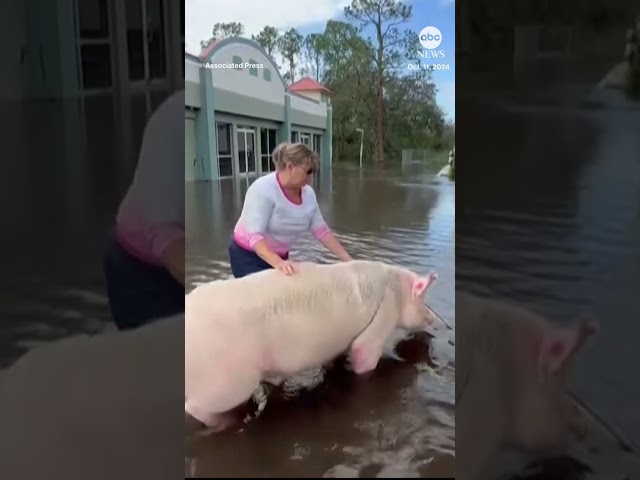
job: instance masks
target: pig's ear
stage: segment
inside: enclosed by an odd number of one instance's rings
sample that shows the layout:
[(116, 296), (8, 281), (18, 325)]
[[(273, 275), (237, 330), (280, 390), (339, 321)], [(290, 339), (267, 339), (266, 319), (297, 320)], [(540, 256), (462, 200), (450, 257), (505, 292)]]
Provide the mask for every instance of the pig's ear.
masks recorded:
[(590, 316), (582, 315), (573, 327), (559, 328), (543, 339), (539, 354), (539, 365), (542, 378), (555, 373), (561, 369), (568, 361), (583, 345), (588, 338), (597, 332), (599, 327), (597, 322)]
[(428, 288), (434, 284), (437, 281), (438, 277), (437, 273), (431, 272), (424, 277), (420, 277), (416, 278), (413, 282), (412, 289), (412, 293), (414, 297), (422, 297)]

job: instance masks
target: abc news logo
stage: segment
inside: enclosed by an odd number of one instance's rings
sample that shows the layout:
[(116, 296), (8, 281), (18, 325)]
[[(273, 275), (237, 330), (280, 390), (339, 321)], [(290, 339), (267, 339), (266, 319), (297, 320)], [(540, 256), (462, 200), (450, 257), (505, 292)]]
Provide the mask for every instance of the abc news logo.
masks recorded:
[(438, 28), (433, 26), (427, 26), (420, 32), (419, 37), (420, 44), (427, 51), (419, 51), (418, 55), (423, 58), (435, 59), (438, 58), (444, 58), (445, 56), (444, 50), (434, 50), (442, 43), (442, 34)]

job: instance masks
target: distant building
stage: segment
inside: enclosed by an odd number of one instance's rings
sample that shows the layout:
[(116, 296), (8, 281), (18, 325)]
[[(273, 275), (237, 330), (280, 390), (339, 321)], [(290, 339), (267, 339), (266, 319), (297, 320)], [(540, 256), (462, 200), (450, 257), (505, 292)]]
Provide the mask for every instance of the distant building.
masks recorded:
[(196, 56), (185, 52), (185, 181), (194, 181), (262, 174), (275, 170), (270, 155), (277, 144), (284, 141), (303, 142), (321, 155), (323, 167), (331, 166), (332, 122), (331, 91), (311, 78), (303, 78), (287, 88), (274, 62), (258, 43), (241, 37), (232, 37), (213, 42)]

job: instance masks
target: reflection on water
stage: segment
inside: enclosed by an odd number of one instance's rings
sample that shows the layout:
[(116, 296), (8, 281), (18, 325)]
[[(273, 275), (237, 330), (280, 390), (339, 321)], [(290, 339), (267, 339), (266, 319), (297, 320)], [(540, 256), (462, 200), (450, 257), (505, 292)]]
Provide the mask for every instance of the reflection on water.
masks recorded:
[[(621, 430), (636, 448), (640, 447), (640, 417), (637, 409), (640, 393), (637, 377), (629, 370), (640, 362), (636, 341), (640, 333), (640, 307), (637, 301), (640, 265), (640, 108), (611, 92), (594, 91), (583, 101), (571, 101), (564, 92), (561, 99), (547, 98), (543, 105), (482, 105), (482, 114), (463, 116), (465, 141), (459, 148), (458, 182), (465, 188), (459, 191), (459, 209), (457, 213), (456, 286), (479, 293), (502, 296), (522, 302), (560, 322), (572, 320), (583, 311), (594, 311), (602, 325), (602, 331), (578, 362), (573, 389), (612, 426)], [(619, 478), (637, 471), (638, 457), (634, 468), (615, 452), (589, 453), (589, 462), (596, 470), (595, 478)], [(472, 152), (487, 152), (482, 157), (492, 159), (488, 162), (476, 162)], [(471, 103), (463, 103), (465, 112), (472, 112)]]
[[(220, 476), (310, 476), (351, 477), (361, 475), (439, 476), (452, 474), (455, 449), (453, 405), (454, 377), (452, 366), (444, 368), (429, 367), (427, 355), (428, 338), (415, 337), (401, 342), (395, 351), (406, 362), (398, 362), (388, 356), (370, 378), (357, 378), (345, 370), (343, 358), (330, 368), (291, 380), (286, 386), (271, 391), (265, 410), (242, 430), (190, 442), (185, 473), (195, 477)], [(429, 291), (431, 308), (455, 325), (454, 264), (455, 186), (448, 179), (436, 177), (418, 163), (400, 171), (363, 172), (347, 167), (336, 168), (317, 177), (315, 186), (323, 215), (355, 258), (377, 259), (401, 264), (418, 272), (437, 271), (441, 280)], [(234, 224), (239, 215), (246, 189), (253, 179), (187, 184), (186, 196), (187, 232), (187, 281), (189, 290), (199, 283), (230, 276), (226, 248)], [(308, 235), (291, 254), (293, 259), (325, 262), (334, 261), (320, 244)], [(433, 342), (433, 355), (442, 367), (453, 355), (444, 342)], [(452, 333), (438, 330), (444, 336)]]

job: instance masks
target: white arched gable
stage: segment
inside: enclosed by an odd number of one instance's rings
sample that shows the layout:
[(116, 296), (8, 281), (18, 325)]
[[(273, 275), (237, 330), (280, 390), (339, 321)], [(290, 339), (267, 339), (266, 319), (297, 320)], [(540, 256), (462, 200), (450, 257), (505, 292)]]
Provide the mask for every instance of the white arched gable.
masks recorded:
[[(272, 103), (284, 104), (285, 86), (277, 69), (264, 51), (245, 39), (238, 38), (224, 40), (214, 47), (202, 66), (212, 68), (212, 79), (214, 87), (245, 96), (257, 98)], [(230, 64), (241, 64), (239, 68)]]

